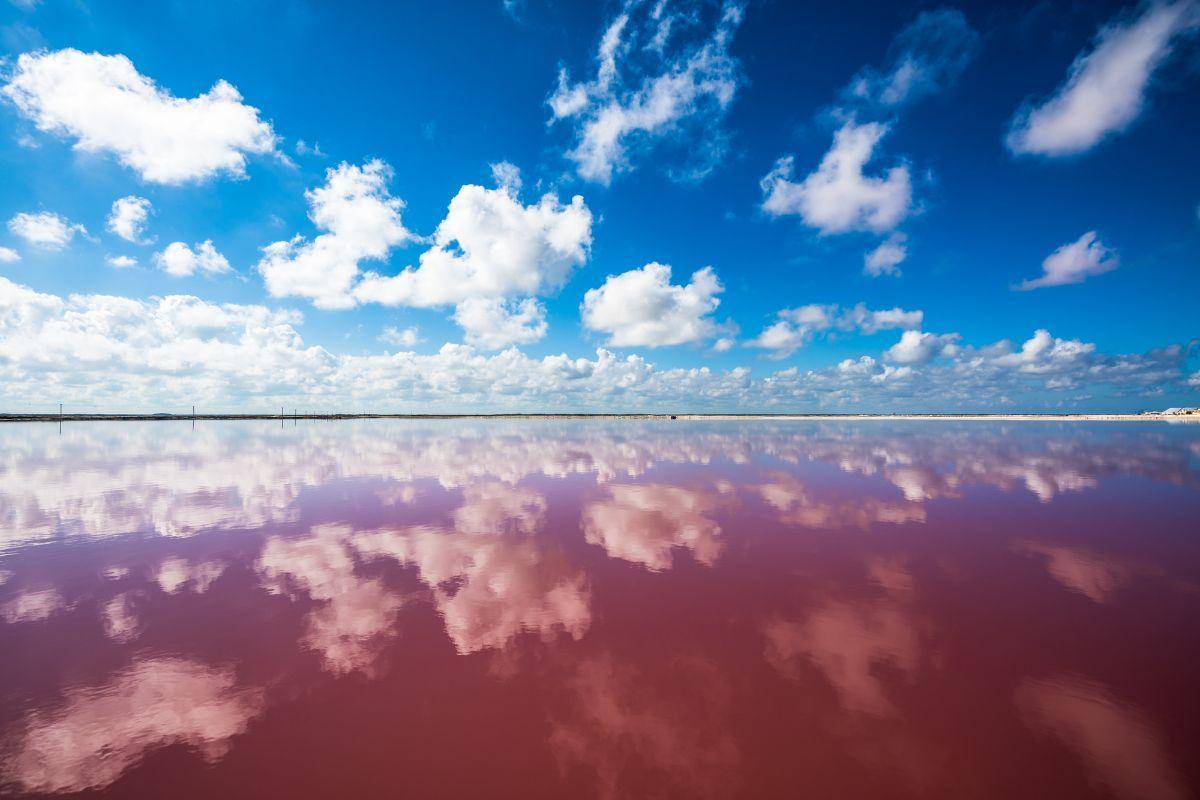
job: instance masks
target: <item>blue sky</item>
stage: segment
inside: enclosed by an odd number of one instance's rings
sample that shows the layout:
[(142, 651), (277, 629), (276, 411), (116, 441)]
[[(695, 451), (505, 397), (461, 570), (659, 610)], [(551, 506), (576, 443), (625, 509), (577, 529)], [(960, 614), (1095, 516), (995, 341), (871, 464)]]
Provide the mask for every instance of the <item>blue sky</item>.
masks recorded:
[[(1200, 8), (1196, 2), (959, 4), (725, 2), (369, 4), (25, 2), (0, 5), (0, 221), (0, 406), (16, 410), (45, 404), (145, 410), (192, 403), (228, 409), (307, 405), (384, 410), (897, 410), (1140, 409), (1200, 402), (1196, 316), (1199, 242)], [(124, 227), (111, 221), (117, 199), (126, 197)]]

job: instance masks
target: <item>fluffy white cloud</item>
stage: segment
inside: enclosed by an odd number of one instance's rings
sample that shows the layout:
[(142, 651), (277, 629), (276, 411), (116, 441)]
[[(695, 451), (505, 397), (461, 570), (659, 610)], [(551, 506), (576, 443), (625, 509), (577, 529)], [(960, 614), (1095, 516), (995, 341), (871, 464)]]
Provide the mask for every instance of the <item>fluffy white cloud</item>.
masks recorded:
[(900, 275), (899, 265), (907, 258), (906, 236), (900, 232), (895, 232), (864, 257), (864, 273), (876, 277), (883, 275)]
[(947, 8), (923, 12), (897, 35), (889, 49), (891, 60), (886, 70), (881, 72), (873, 68), (865, 68), (856, 75), (845, 93), (850, 102), (862, 102), (887, 108), (895, 108), (926, 95), (934, 93), (953, 82), (968, 64), (976, 48), (979, 37), (959, 10)]
[(408, 351), (370, 355), (338, 355), (304, 343), (295, 328), (299, 314), (251, 305), (216, 305), (183, 295), (138, 300), (100, 295), (57, 296), (39, 293), (0, 277), (0, 386), (9, 410), (45, 408), (46, 398), (62, 397), (78, 409), (151, 411), (198, 406), (220, 410), (268, 410), (281, 404), (319, 409), (371, 408), (384, 411), (451, 412), (539, 408), (568, 411), (789, 410), (872, 410), (881, 407), (916, 410), (995, 409), (999, 401), (1019, 400), (1030, 408), (1052, 407), (1068, 391), (1111, 392), (1146, 403), (1166, 405), (1159, 396), (1170, 391), (1176, 405), (1194, 405), (1187, 351), (1177, 344), (1140, 354), (1102, 354), (1091, 344), (1038, 333), (1020, 348), (1006, 340), (980, 347), (960, 345), (953, 356), (907, 367), (881, 364), (869, 356), (830, 367), (805, 370), (789, 368), (756, 378), (748, 369), (659, 368), (636, 355), (621, 357), (602, 349), (589, 358), (554, 355), (534, 359), (513, 348), (489, 355), (462, 344), (447, 344), (426, 355)]
[[(1093, 344), (1055, 338), (1046, 329), (1038, 329), (1031, 338), (1023, 343), (1021, 349), (1015, 352), (1001, 352), (993, 361), (1000, 366), (1014, 367), (1024, 372), (1035, 373), (1058, 372), (1081, 361), (1096, 349)], [(1009, 348), (1002, 346), (1001, 350)]]
[(545, 308), (536, 300), (530, 297), (519, 302), (495, 298), (480, 297), (467, 299), (459, 303), (454, 314), (454, 319), (464, 330), (466, 343), (483, 350), (497, 350), (510, 346), (536, 342), (545, 336), (548, 326), (545, 320)]
[(385, 343), (392, 344), (397, 346), (410, 348), (422, 341), (419, 335), (419, 328), (412, 326), (402, 329), (392, 326), (387, 326), (379, 336), (379, 340)]
[[(606, 29), (598, 49), (596, 75), (591, 81), (572, 83), (566, 70), (560, 70), (557, 87), (548, 100), (553, 120), (573, 120), (578, 142), (566, 155), (574, 162), (580, 177), (607, 185), (615, 172), (630, 169), (629, 152), (631, 146), (649, 143), (687, 128), (705, 142), (691, 150), (707, 152), (710, 158), (721, 151), (721, 137), (703, 139), (704, 133), (711, 133), (732, 101), (740, 80), (740, 66), (728, 53), (729, 44), (743, 17), (743, 6), (728, 1), (720, 8), (710, 36), (699, 43), (684, 41), (671, 29), (674, 23), (686, 21), (695, 24), (702, 9), (664, 13), (664, 4), (628, 3)], [(702, 164), (692, 170), (693, 174), (706, 172), (712, 164)], [(691, 26), (675, 25), (675, 31)], [(647, 63), (631, 63), (644, 58)]]
[(216, 250), (210, 239), (196, 244), (194, 249), (182, 242), (173, 242), (154, 256), (155, 263), (164, 271), (172, 276), (181, 277), (190, 276), (198, 272), (209, 274), (217, 274), (232, 271), (228, 260)]
[(11, 248), (0, 246), (0, 263), (13, 263), (20, 260), (20, 254), (15, 250)]
[(457, 304), (469, 299), (540, 295), (562, 286), (574, 268), (586, 262), (592, 240), (592, 214), (580, 196), (573, 197), (570, 205), (563, 205), (553, 193), (543, 196), (538, 203), (526, 206), (519, 201), (512, 174), (500, 176), (509, 183), (493, 190), (476, 185), (464, 185), (450, 203), (448, 211), (432, 237), (434, 245), (420, 255), (418, 268), (409, 267), (393, 277), (367, 272), (352, 294), (360, 302), (376, 302), (393, 306), (438, 307)]
[(55, 251), (65, 248), (72, 240), (77, 232), (86, 236), (87, 230), (81, 225), (72, 223), (64, 217), (52, 212), (42, 212), (34, 214), (22, 212), (17, 214), (8, 221), (9, 232), (26, 240), (29, 244), (43, 249)]
[(150, 201), (145, 198), (131, 195), (120, 198), (113, 203), (111, 211), (107, 221), (107, 229), (127, 241), (137, 244), (145, 244), (144, 237), (145, 225), (152, 209)]
[(789, 156), (780, 159), (760, 183), (764, 195), (763, 210), (774, 216), (798, 214), (806, 224), (817, 229), (824, 235), (855, 231), (886, 232), (893, 229), (909, 215), (912, 205), (912, 190), (908, 168), (903, 165), (892, 167), (882, 177), (868, 176), (863, 172), (881, 138), (888, 132), (888, 126), (880, 123), (858, 124), (851, 120), (846, 122), (835, 134), (832, 146), (817, 169), (800, 182), (794, 182), (794, 158)]
[(1014, 117), (1006, 143), (1013, 153), (1052, 156), (1066, 156), (1087, 151), (1109, 136), (1124, 131), (1141, 113), (1147, 88), (1153, 73), (1170, 57), (1174, 43), (1182, 36), (1194, 34), (1200, 25), (1200, 7), (1192, 0), (1179, 0), (1175, 2), (1146, 2), (1137, 18), (1109, 24), (1098, 33), (1094, 49), (1078, 56), (1070, 68), (1065, 82), (1052, 97), (1038, 106), (1023, 109)]
[(603, 285), (586, 293), (581, 308), (583, 326), (588, 329), (609, 334), (608, 345), (620, 347), (656, 347), (701, 341), (714, 335), (719, 328), (709, 315), (719, 306), (718, 294), (724, 289), (710, 266), (694, 272), (688, 285), (671, 285), (671, 266), (652, 262), (644, 267), (613, 276), (609, 275)]
[(1028, 290), (1042, 287), (1082, 283), (1087, 277), (1101, 274), (1116, 269), (1120, 263), (1116, 253), (1098, 241), (1096, 231), (1089, 231), (1074, 242), (1060, 246), (1043, 261), (1043, 275), (1035, 279), (1027, 279), (1014, 288)]
[(237, 177), (244, 175), (247, 154), (275, 153), (277, 140), (270, 124), (260, 119), (258, 109), (244, 104), (238, 91), (226, 81), (218, 81), (208, 92), (191, 99), (175, 97), (138, 72), (127, 57), (66, 49), (52, 52), (25, 53), (19, 57), (10, 79), (1, 90), (39, 130), (77, 140), (74, 147), (84, 152), (113, 154), (148, 182), (173, 184), (206, 179), (223, 172)]
[(899, 341), (885, 352), (885, 357), (892, 361), (902, 364), (924, 364), (940, 356), (954, 356), (958, 351), (957, 341), (961, 338), (958, 334), (935, 334), (912, 329), (904, 331)]
[(120, 269), (130, 268), (137, 265), (137, 259), (126, 255), (110, 255), (106, 257), (106, 263), (113, 268)]
[(391, 196), (386, 187), (392, 170), (377, 158), (359, 167), (344, 162), (326, 171), (326, 185), (307, 191), (305, 195), (310, 207), (309, 217), (317, 228), (327, 231), (308, 242), (300, 234), (288, 241), (278, 241), (264, 248), (264, 255), (257, 267), (270, 294), (276, 297), (297, 296), (310, 298), (319, 308), (349, 308), (356, 302), (350, 292), (360, 274), (360, 262), (364, 260), (385, 260), (393, 248), (414, 238), (401, 221), (402, 201)]
[(402, 201), (389, 195), (386, 185), (391, 170), (377, 159), (360, 167), (344, 164), (328, 171), (326, 186), (307, 192), (313, 223), (328, 231), (307, 243), (300, 237), (267, 246), (258, 267), (272, 296), (306, 296), (321, 308), (348, 308), (360, 303), (429, 308), (457, 306), (454, 319), (464, 327), (469, 343), (488, 349), (535, 341), (545, 334), (544, 311), (534, 297), (560, 288), (575, 267), (586, 261), (590, 249), (592, 214), (578, 195), (566, 206), (550, 193), (534, 205), (523, 205), (517, 197), (521, 184), (519, 169), (505, 161), (491, 166), (499, 188), (464, 185), (450, 203), (448, 212), (431, 238), (431, 246), (419, 257), (419, 265), (392, 275), (360, 271), (363, 260), (385, 260), (393, 247), (417, 239), (401, 222)]
[(919, 328), (923, 320), (923, 310), (908, 311), (897, 307), (881, 310), (870, 310), (862, 302), (851, 308), (843, 309), (837, 305), (811, 304), (777, 312), (777, 321), (762, 331), (749, 345), (773, 351), (770, 357), (781, 360), (809, 342), (818, 333), (832, 331), (850, 332), (858, 331), (869, 336), (882, 330)]

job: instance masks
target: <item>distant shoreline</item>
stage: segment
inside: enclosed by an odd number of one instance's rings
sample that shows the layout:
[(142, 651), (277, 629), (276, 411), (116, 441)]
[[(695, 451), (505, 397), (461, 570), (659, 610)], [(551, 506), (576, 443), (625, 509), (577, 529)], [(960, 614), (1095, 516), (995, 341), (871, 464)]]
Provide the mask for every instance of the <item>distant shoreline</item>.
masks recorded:
[(690, 413), (668, 414), (631, 413), (625, 414), (549, 413), (441, 414), (378, 414), (374, 413), (318, 414), (116, 414), (87, 413), (41, 414), (0, 414), (0, 422), (169, 421), (274, 420), (346, 420), (369, 419), (446, 420), (464, 419), (595, 420), (774, 420), (859, 421), (882, 420), (1009, 421), (1149, 421), (1200, 422), (1200, 414), (1168, 414), (1149, 412), (1137, 414), (1086, 414), (984, 413), (976, 414), (956, 413), (934, 414), (754, 414)]

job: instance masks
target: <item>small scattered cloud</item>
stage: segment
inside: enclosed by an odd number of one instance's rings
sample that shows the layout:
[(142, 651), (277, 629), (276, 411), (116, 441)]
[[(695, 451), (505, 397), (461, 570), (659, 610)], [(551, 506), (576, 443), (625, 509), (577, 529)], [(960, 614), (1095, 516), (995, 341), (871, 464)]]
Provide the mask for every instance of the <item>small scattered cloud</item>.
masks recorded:
[(894, 109), (920, 98), (940, 91), (954, 82), (967, 66), (978, 47), (979, 35), (970, 25), (965, 16), (958, 9), (942, 8), (920, 13), (915, 20), (898, 33), (889, 48), (889, 66), (883, 71), (867, 66), (853, 78), (843, 95), (849, 104), (866, 104), (884, 109)]
[(410, 348), (423, 341), (419, 335), (419, 330), (416, 326), (412, 326), (401, 329), (394, 326), (386, 326), (378, 338), (382, 342), (400, 347)]
[(1161, 2), (1152, 0), (1143, 4), (1135, 17), (1112, 22), (1101, 29), (1091, 50), (1078, 55), (1068, 71), (1067, 78), (1052, 97), (1039, 104), (1025, 107), (1013, 119), (1006, 141), (1011, 153), (1060, 157), (1086, 152), (1108, 137), (1126, 130), (1141, 113), (1149, 85), (1156, 70), (1169, 59), (1175, 44), (1183, 37), (1194, 35), (1200, 28), (1200, 7), (1192, 0)]
[(9, 220), (8, 227), (11, 233), (23, 239), (32, 246), (49, 251), (60, 251), (69, 245), (77, 233), (86, 236), (87, 231), (84, 226), (72, 223), (61, 215), (51, 212), (29, 213), (21, 212)]
[(20, 260), (21, 258), (20, 254), (15, 250), (8, 247), (0, 246), (0, 263), (14, 263)]
[(144, 238), (145, 228), (148, 218), (152, 211), (152, 205), (148, 199), (132, 195), (117, 199), (113, 204), (107, 220), (107, 229), (121, 238), (135, 244), (145, 244), (149, 241)]
[(315, 142), (311, 144), (302, 139), (298, 139), (295, 143), (293, 149), (296, 155), (303, 156), (310, 156), (322, 158), (326, 157), (326, 153), (321, 150), (320, 144)]
[(873, 277), (888, 275), (897, 276), (901, 274), (899, 266), (907, 257), (906, 238), (905, 234), (897, 231), (892, 234), (875, 248), (864, 256), (864, 273)]
[(1060, 246), (1042, 262), (1043, 276), (1033, 279), (1028, 279), (1013, 287), (1020, 290), (1029, 290), (1038, 288), (1081, 283), (1087, 278), (1114, 270), (1119, 266), (1119, 259), (1115, 252), (1098, 240), (1096, 231), (1089, 231), (1074, 242)]
[(711, 349), (715, 353), (723, 353), (728, 352), (733, 349), (736, 344), (736, 340), (731, 337), (722, 337), (714, 342)]
[(154, 256), (155, 263), (167, 274), (177, 277), (186, 277), (197, 273), (216, 274), (231, 272), (231, 267), (226, 257), (217, 251), (210, 239), (195, 245), (194, 249), (183, 242), (173, 242)]
[[(723, 152), (721, 135), (714, 136), (742, 81), (740, 63), (729, 54), (729, 45), (744, 16), (743, 5), (726, 1), (718, 10), (710, 34), (698, 41), (682, 33), (701, 13), (700, 7), (677, 12), (667, 10), (664, 3), (646, 4), (628, 1), (607, 26), (598, 46), (595, 77), (583, 82), (572, 82), (566, 68), (560, 69), (557, 86), (548, 100), (553, 122), (568, 121), (575, 127), (576, 144), (567, 154), (581, 178), (608, 186), (615, 173), (633, 169), (631, 151), (650, 146), (671, 136), (685, 137), (690, 153), (706, 153), (709, 163)], [(705, 174), (708, 168), (686, 170), (690, 175)]]
[(138, 263), (137, 259), (126, 255), (110, 255), (106, 257), (106, 263), (111, 267), (117, 269), (125, 269), (134, 267)]

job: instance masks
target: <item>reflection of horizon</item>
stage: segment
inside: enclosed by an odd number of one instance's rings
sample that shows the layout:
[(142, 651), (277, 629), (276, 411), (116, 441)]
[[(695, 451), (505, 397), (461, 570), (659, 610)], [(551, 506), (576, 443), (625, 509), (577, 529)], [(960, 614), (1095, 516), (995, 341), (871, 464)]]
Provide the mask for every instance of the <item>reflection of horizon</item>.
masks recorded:
[[(32, 631), (71, 614), (90, 613), (97, 631), (128, 657), (125, 666), (88, 690), (65, 688), (57, 701), (26, 713), (3, 770), (28, 787), (104, 787), (160, 745), (182, 744), (216, 760), (266, 707), (259, 688), (238, 685), (230, 669), (171, 654), (149, 657), (157, 603), (189, 604), (249, 574), (260, 591), (292, 598), (300, 625), (287, 641), (314, 654), (327, 678), (357, 673), (376, 680), (386, 675), (411, 608), (434, 609), (455, 654), (514, 651), (513, 642), (547, 643), (571, 697), (566, 712), (552, 714), (552, 744), (564, 770), (591, 769), (611, 796), (629, 790), (620, 768), (627, 762), (692, 795), (717, 784), (740, 758), (736, 739), (721, 733), (721, 719), (672, 706), (697, 696), (732, 703), (716, 689), (725, 676), (701, 654), (681, 665), (679, 693), (658, 697), (645, 691), (658, 666), (614, 662), (603, 647), (570, 648), (604, 619), (591, 577), (560, 537), (565, 532), (588, 551), (639, 566), (621, 573), (662, 581), (681, 550), (708, 569), (736, 559), (735, 508), (789, 525), (828, 529), (925, 523), (929, 499), (962, 500), (969, 485), (1028, 492), (1039, 501), (1097, 487), (1106, 476), (1134, 474), (1175, 484), (1197, 484), (1188, 440), (1101, 434), (1092, 441), (1053, 429), (1002, 441), (953, 425), (918, 438), (895, 430), (837, 425), (528, 426), (507, 423), (470, 426), (460, 438), (435, 425), (397, 425), (384, 437), (369, 425), (317, 426), (289, 434), (257, 429), (152, 437), (143, 429), (129, 440), (112, 428), (71, 438), (40, 454), (35, 440), (0, 456), (0, 559), (38, 541), (67, 544), (71, 537), (143, 532), (175, 537), (220, 530), (255, 532), (285, 521), (292, 527), (240, 546), (243, 556), (157, 539), (140, 564), (115, 568), (87, 594), (0, 569), (0, 623)], [(824, 681), (859, 737), (903, 722), (906, 688), (937, 678), (937, 663), (925, 651), (937, 630), (915, 610), (916, 579), (902, 558), (867, 561), (870, 596), (823, 590), (803, 608), (751, 620), (767, 663), (785, 678)], [(1068, 743), (1109, 790), (1119, 794), (1133, 775), (1152, 774), (1163, 798), (1178, 797), (1156, 737), (1115, 768), (1100, 767), (1110, 746), (1151, 725), (1143, 712), (1123, 709), (1107, 690), (1059, 690), (1035, 683), (1018, 700), (1030, 724)], [(1005, 552), (1098, 604), (1112, 603), (1121, 588), (1152, 567), (1091, 550), (1040, 541), (1031, 536), (1004, 544)], [(359, 481), (339, 516), (307, 521), (301, 492), (348, 479)], [(546, 479), (573, 477), (580, 525), (555, 530)], [(929, 742), (879, 740), (881, 764), (893, 747), (909, 761), (936, 757)], [(422, 586), (401, 592), (389, 561)], [(1088, 719), (1117, 732), (1095, 738), (1081, 730)], [(120, 714), (109, 735), (93, 732), (100, 718)], [(365, 498), (370, 524), (355, 520), (355, 498)], [(187, 706), (169, 720), (149, 712)], [(711, 466), (706, 471), (669, 469), (680, 464)]]
[(404, 486), (430, 478), (451, 489), (487, 479), (513, 485), (530, 476), (553, 478), (590, 474), (600, 484), (641, 477), (661, 464), (745, 464), (757, 460), (797, 466), (813, 462), (828, 463), (849, 474), (883, 477), (911, 503), (956, 496), (971, 483), (1009, 491), (1023, 487), (1045, 502), (1064, 492), (1091, 489), (1106, 475), (1135, 474), (1178, 485), (1199, 485), (1200, 479), (1184, 439), (1091, 428), (1089, 437), (1069, 428), (1018, 427), (1015, 434), (996, 437), (997, 427), (980, 423), (878, 428), (864, 423), (683, 423), (668, 425), (633, 422), (571, 423), (502, 422), (458, 425), (448, 437), (446, 427), (428, 423), (341, 423), (281, 429), (228, 422), (186, 431), (165, 423), (102, 423), (68, 427), (59, 439), (29, 425), (0, 429), (0, 552), (61, 536), (107, 536), (138, 532), (185, 537), (201, 531), (257, 528), (295, 520), (295, 501), (302, 490), (342, 478), (372, 477)]

